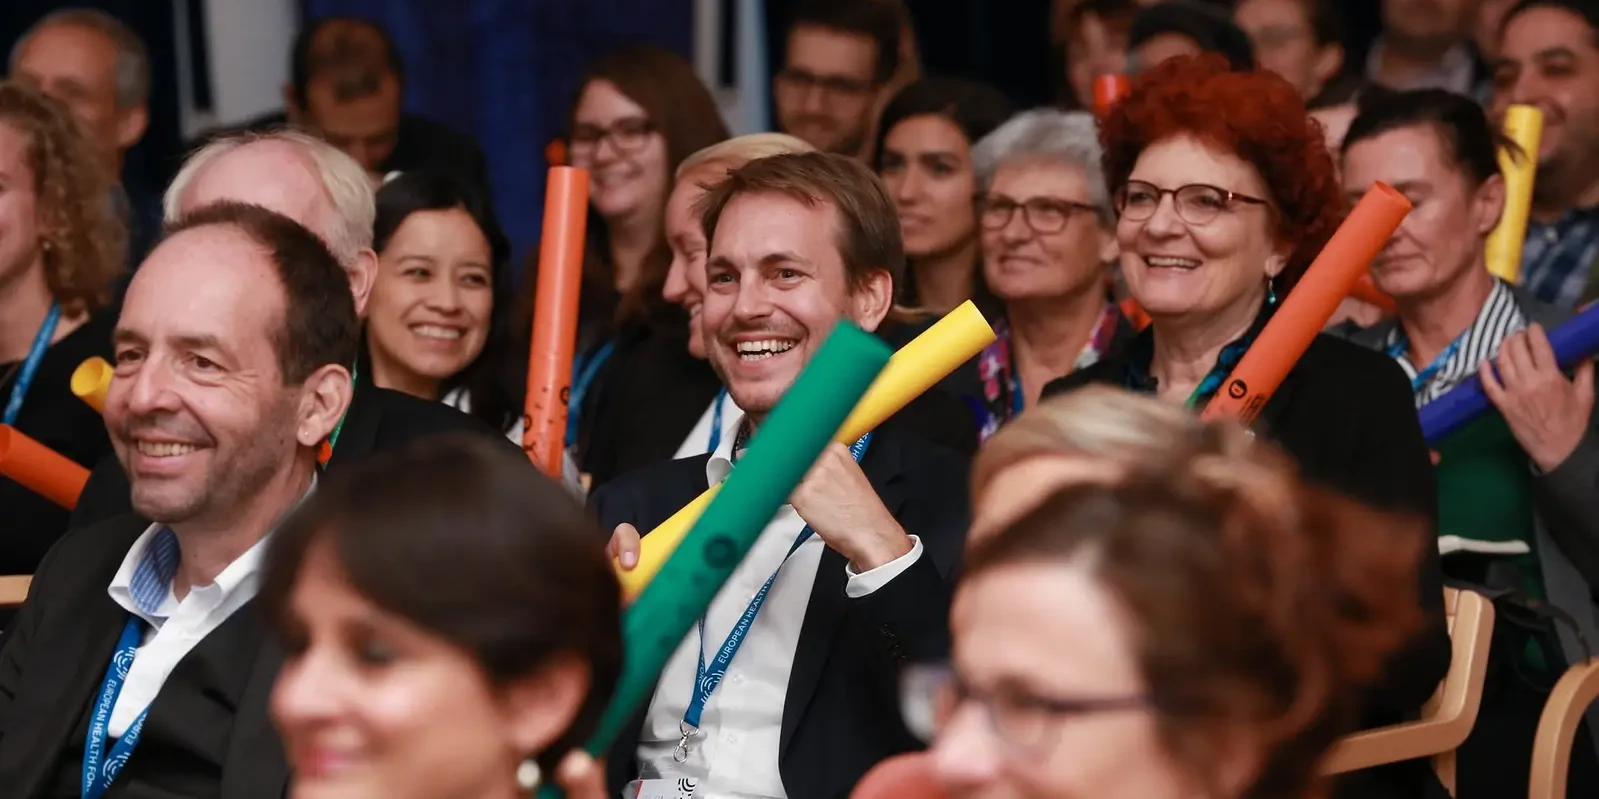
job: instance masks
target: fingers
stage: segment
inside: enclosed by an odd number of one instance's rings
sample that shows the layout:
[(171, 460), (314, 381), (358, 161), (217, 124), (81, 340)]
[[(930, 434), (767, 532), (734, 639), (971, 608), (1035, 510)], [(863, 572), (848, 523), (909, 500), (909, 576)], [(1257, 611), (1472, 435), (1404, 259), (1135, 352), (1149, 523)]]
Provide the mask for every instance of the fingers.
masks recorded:
[(1595, 403), (1595, 361), (1587, 360), (1579, 364), (1573, 375), (1574, 390), (1581, 406), (1587, 409), (1590, 416)]
[(1534, 323), (1527, 328), (1525, 340), (1532, 367), (1541, 371), (1553, 371), (1558, 369), (1558, 360), (1552, 348), (1545, 330), (1541, 325)]
[(1525, 332), (1519, 332), (1506, 338), (1501, 344), (1498, 358), (1499, 376), (1503, 383), (1509, 385), (1519, 385), (1521, 381), (1531, 374), (1531, 357), (1526, 341)]
[(1492, 359), (1486, 359), (1479, 366), (1479, 377), (1486, 395), (1496, 408), (1503, 412), (1507, 399), (1507, 393), (1504, 387), (1495, 374), (1493, 366)]
[(605, 799), (604, 770), (589, 754), (579, 750), (570, 753), (561, 761), (555, 777), (556, 783), (565, 791), (567, 799)]
[(610, 541), (607, 546), (607, 553), (618, 560), (624, 570), (631, 570), (637, 566), (640, 547), (640, 536), (635, 527), (627, 522), (617, 526)]

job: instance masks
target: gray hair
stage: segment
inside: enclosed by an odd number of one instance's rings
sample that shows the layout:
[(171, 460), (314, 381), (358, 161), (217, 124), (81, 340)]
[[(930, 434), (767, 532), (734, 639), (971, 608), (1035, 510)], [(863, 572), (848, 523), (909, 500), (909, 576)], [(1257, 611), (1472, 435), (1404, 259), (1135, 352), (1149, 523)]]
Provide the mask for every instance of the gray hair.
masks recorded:
[(146, 44), (133, 30), (116, 18), (100, 10), (85, 8), (69, 8), (50, 13), (41, 19), (16, 41), (9, 55), (9, 71), (15, 74), (24, 45), (38, 32), (51, 27), (78, 27), (96, 31), (110, 39), (116, 51), (115, 64), (115, 95), (119, 109), (126, 109), (144, 105), (148, 102), (151, 83), (151, 68)]
[(183, 217), (182, 198), (188, 187), (206, 166), (232, 152), (254, 144), (275, 143), (285, 145), (304, 156), (320, 182), (337, 218), (323, 231), (329, 248), (346, 269), (355, 264), (363, 252), (371, 247), (375, 217), (375, 194), (365, 170), (348, 155), (317, 137), (296, 129), (283, 129), (262, 133), (242, 133), (214, 139), (187, 159), (168, 188), (163, 199), (163, 216), (166, 224), (174, 224)]
[(1091, 202), (1106, 222), (1114, 218), (1101, 160), (1102, 154), (1095, 121), (1090, 113), (1078, 111), (1069, 112), (1040, 108), (1019, 113), (984, 137), (973, 147), (972, 156), (980, 190), (986, 192), (1001, 166), (1009, 162), (1042, 160), (1059, 162), (1081, 170), (1086, 180)]

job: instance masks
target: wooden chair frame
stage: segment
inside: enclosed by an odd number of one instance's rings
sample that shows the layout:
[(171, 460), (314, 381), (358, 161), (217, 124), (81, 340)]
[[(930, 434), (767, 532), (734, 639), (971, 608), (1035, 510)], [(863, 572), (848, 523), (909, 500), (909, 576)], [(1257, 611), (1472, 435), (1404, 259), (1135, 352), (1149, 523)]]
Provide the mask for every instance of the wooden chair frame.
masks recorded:
[(31, 575), (23, 575), (21, 576), (0, 576), (0, 609), (20, 606), (25, 601), (32, 579)]
[(1529, 799), (1566, 799), (1568, 774), (1576, 733), (1588, 709), (1599, 697), (1599, 656), (1569, 668), (1552, 690), (1543, 710), (1534, 740), (1529, 787)]

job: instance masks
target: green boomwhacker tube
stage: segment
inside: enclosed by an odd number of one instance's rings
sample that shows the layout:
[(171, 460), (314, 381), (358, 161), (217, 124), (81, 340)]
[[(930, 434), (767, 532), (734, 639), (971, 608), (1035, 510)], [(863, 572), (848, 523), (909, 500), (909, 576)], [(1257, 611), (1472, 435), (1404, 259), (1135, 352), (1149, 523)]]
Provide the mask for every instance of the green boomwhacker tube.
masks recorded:
[[(659, 573), (623, 616), (624, 659), (617, 687), (585, 749), (594, 756), (602, 757), (638, 707), (652, 696), (666, 662), (708, 608), (709, 604), (804, 476), (892, 355), (890, 349), (874, 336), (841, 321), (758, 430), (749, 447), (716, 496)], [(546, 781), (538, 799), (562, 799), (563, 791)]]

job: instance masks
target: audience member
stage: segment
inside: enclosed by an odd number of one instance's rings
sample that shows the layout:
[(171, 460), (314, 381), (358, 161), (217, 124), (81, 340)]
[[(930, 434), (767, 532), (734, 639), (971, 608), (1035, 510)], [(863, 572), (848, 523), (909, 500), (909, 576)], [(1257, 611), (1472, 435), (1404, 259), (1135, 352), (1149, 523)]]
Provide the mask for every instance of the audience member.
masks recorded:
[(1132, 54), (1130, 72), (1148, 71), (1172, 57), (1212, 52), (1224, 55), (1235, 70), (1251, 70), (1254, 66), (1254, 52), (1248, 36), (1234, 23), (1225, 11), (1195, 0), (1170, 0), (1149, 6), (1135, 18), (1129, 33), (1129, 50)]
[[(667, 664), (653, 700), (612, 749), (609, 764), (613, 792), (637, 778), (647, 792), (686, 778), (708, 795), (843, 796), (878, 760), (916, 747), (895, 699), (898, 667), (908, 661), (945, 656), (949, 587), (960, 556), (967, 520), (964, 464), (954, 456), (886, 426), (848, 447), (831, 444), (711, 605), (699, 632), (689, 634)], [(807, 153), (757, 159), (734, 171), (703, 199), (703, 226), (710, 245), (708, 290), (700, 318), (710, 359), (746, 417), (735, 436), (721, 440), (716, 452), (640, 470), (595, 492), (590, 503), (606, 527), (617, 525), (611, 544), (626, 569), (637, 562), (638, 531), (651, 529), (729, 471), (751, 432), (768, 414), (837, 323), (845, 319), (871, 331), (888, 315), (903, 257), (892, 202), (867, 168), (844, 156)], [(727, 665), (741, 644), (749, 651)]]
[[(318, 139), (295, 131), (279, 131), (267, 134), (242, 134), (216, 140), (187, 159), (165, 195), (165, 214), (169, 224), (218, 200), (251, 203), (282, 213), (316, 233), (329, 248), (346, 274), (358, 315), (364, 314), (378, 259), (371, 247), (374, 215), (373, 191), (358, 165), (345, 154)], [(341, 423), (335, 427), (324, 452), (327, 468), (336, 468), (376, 451), (394, 448), (412, 439), (453, 430), (464, 430), (499, 437), (489, 426), (446, 406), (374, 385), (353, 359), (355, 394)], [(94, 470), (72, 515), (72, 527), (83, 527), (129, 510), (128, 481), (116, 460), (103, 460)]]
[(116, 196), (130, 233), (128, 260), (135, 265), (154, 244), (161, 226), (159, 191), (123, 171), (126, 154), (143, 136), (149, 123), (150, 63), (145, 44), (139, 36), (113, 16), (95, 9), (75, 8), (49, 13), (16, 41), (10, 54), (9, 71), (12, 79), (39, 90), (64, 103), (92, 137), (118, 185)]
[(1235, 21), (1249, 36), (1260, 68), (1275, 72), (1292, 83), (1312, 110), (1351, 103), (1360, 86), (1358, 78), (1345, 74), (1345, 56), (1340, 8), (1332, 0), (1239, 0), (1233, 11)]
[(1500, 39), (1499, 58), (1494, 71), (1493, 115), (1500, 117), (1511, 103), (1534, 105), (1543, 111), (1544, 119), (1531, 212), (1523, 251), (1521, 283), (1537, 300), (1570, 309), (1582, 296), (1599, 261), (1599, 88), (1599, 4), (1589, 0), (1523, 0), (1508, 11)]
[(116, 372), (106, 403), (106, 424), (131, 483), (133, 511), (68, 533), (46, 557), (0, 653), (0, 781), (16, 799), (100, 794), (113, 784), (121, 796), (278, 796), (289, 774), (267, 714), (267, 696), (279, 657), (253, 607), (265, 541), (277, 522), (315, 486), (318, 445), (334, 431), (351, 399), (351, 374), (359, 336), (352, 294), (336, 260), (317, 236), (274, 212), (238, 203), (217, 203), (182, 219), (133, 276), (115, 334)]
[[(266, 552), (261, 585), (262, 609), (285, 654), (269, 704), (293, 772), (294, 794), (336, 799), (524, 796), (556, 774), (556, 765), (590, 733), (620, 671), (619, 591), (608, 560), (594, 544), (596, 531), (570, 496), (535, 471), (526, 457), (474, 438), (453, 436), (422, 442), (333, 475), (273, 537)], [(566, 794), (573, 799), (601, 799), (603, 774), (585, 754), (566, 763), (588, 771), (588, 794)]]
[(898, 69), (904, 29), (903, 10), (887, 0), (804, 0), (790, 22), (785, 40), (782, 69), (774, 76), (774, 98), (779, 128), (826, 152), (857, 156), (868, 141), (879, 98), (887, 92)]
[(1129, 70), (1128, 57), (1128, 36), (1131, 25), (1139, 11), (1139, 5), (1132, 0), (1069, 0), (1057, 4), (1057, 9), (1065, 8), (1056, 15), (1057, 23), (1053, 33), (1057, 47), (1062, 50), (1064, 56), (1061, 75), (1064, 79), (1059, 103), (1062, 107), (1089, 109), (1093, 101), (1095, 80), (1101, 76), (1126, 74)]
[[(1293, 87), (1273, 72), (1236, 72), (1219, 56), (1172, 59), (1139, 79), (1102, 124), (1107, 184), (1115, 188), (1116, 232), (1129, 291), (1153, 322), (1120, 352), (1045, 388), (1046, 395), (1093, 383), (1109, 383), (1198, 409), (1210, 401), (1278, 306), (1278, 294), (1287, 295), (1336, 226), (1344, 206), (1331, 155)], [(1308, 480), (1349, 494), (1378, 508), (1410, 512), (1436, 521), (1437, 503), (1431, 464), (1403, 371), (1383, 356), (1326, 335), (1316, 338), (1260, 413), (1259, 429), (1293, 455)], [(1450, 645), (1443, 622), (1441, 579), (1436, 552), (1429, 548), (1417, 574), (1419, 599), (1429, 621), (1403, 656), (1391, 662), (1382, 689), (1368, 698), (1365, 726), (1380, 726), (1411, 717), (1432, 694), (1449, 663)], [(1437, 779), (1423, 761), (1355, 774), (1340, 787), (1349, 796), (1414, 796)]]
[[(64, 105), (15, 82), (0, 82), (0, 399), (4, 423), (81, 465), (91, 467), (112, 452), (102, 421), (94, 409), (70, 394), (71, 375), (88, 357), (110, 357), (111, 312), (106, 309), (110, 285), (123, 266), (124, 230), (105, 201), (111, 178), (93, 155), (93, 145)], [(69, 512), (8, 478), (0, 477), (0, 574), (31, 574), (68, 525)]]
[(1086, 112), (1038, 110), (1021, 113), (981, 140), (974, 151), (981, 209), (983, 271), (986, 284), (1001, 303), (990, 318), (997, 337), (962, 374), (958, 389), (975, 412), (982, 439), (1038, 400), (1046, 382), (1088, 366), (1118, 350), (1134, 334), (1107, 291), (1109, 268), (1118, 258), (1112, 207), (1106, 189), (1094, 119)]
[(1384, 662), (1420, 624), (1411, 576), (1425, 542), (1421, 523), (1368, 510), (1338, 495), (1298, 484), (1282, 456), (1247, 449), (1245, 433), (1229, 429), (1218, 454), (1204, 454), (1167, 471), (1134, 477), (1123, 486), (1079, 485), (1055, 492), (1039, 506), (976, 546), (961, 577), (951, 615), (953, 661), (949, 667), (918, 668), (907, 677), (905, 690), (919, 729), (936, 735), (930, 757), (935, 778), (952, 797), (1009, 796), (1179, 799), (1183, 797), (1309, 799), (1326, 795), (1320, 764), (1339, 737), (1355, 730), (1359, 692), (1377, 682)]
[[(1484, 257), (1487, 237), (1498, 221), (1504, 204), (1504, 186), (1496, 153), (1498, 140), (1481, 108), (1468, 98), (1435, 89), (1399, 94), (1366, 104), (1344, 144), (1344, 184), (1350, 196), (1359, 196), (1375, 181), (1384, 181), (1408, 195), (1415, 207), (1371, 267), (1376, 285), (1396, 300), (1397, 318), (1366, 329), (1348, 331), (1353, 341), (1393, 357), (1411, 379), (1418, 409), (1480, 373), (1500, 412), (1436, 444), (1439, 529), (1445, 574), (1556, 605), (1579, 627), (1532, 638), (1541, 655), (1538, 663), (1495, 671), (1496, 689), (1487, 693), (1472, 737), (1461, 752), (1479, 751), (1487, 757), (1461, 757), (1460, 786), (1476, 795), (1510, 795), (1525, 787), (1544, 693), (1568, 664), (1588, 659), (1582, 641), (1599, 639), (1592, 585), (1599, 585), (1599, 507), (1593, 490), (1599, 486), (1599, 414), (1594, 413), (1594, 365), (1585, 363), (1572, 382), (1558, 371), (1544, 331), (1570, 316), (1488, 273)], [(1507, 647), (1513, 659), (1528, 647), (1526, 628), (1518, 625), (1495, 636), (1522, 645)], [(1578, 751), (1592, 762), (1594, 750), (1584, 742)]]
[(1471, 45), (1469, 34), (1473, 4), (1472, 0), (1381, 0), (1382, 24), (1381, 33), (1370, 48), (1364, 70), (1366, 78), (1373, 83), (1395, 90), (1438, 88), (1483, 99), (1487, 96), (1487, 72)]
[(961, 79), (933, 78), (919, 81), (901, 90), (887, 105), (880, 120), (881, 140), (875, 145), (877, 171), (895, 201), (908, 265), (896, 302), (940, 316), (975, 296), (985, 305), (992, 305), (981, 276), (976, 212), (977, 182), (970, 147), (1011, 116), (1011, 104), (995, 89), (983, 83)]
[(509, 387), (509, 244), (494, 218), (488, 200), (458, 180), (439, 173), (409, 172), (387, 181), (377, 193), (373, 244), (380, 258), (370, 298), (362, 352), (374, 384), (429, 400), (442, 401), (476, 417), (491, 427), (507, 432), (520, 419), (522, 410)]

